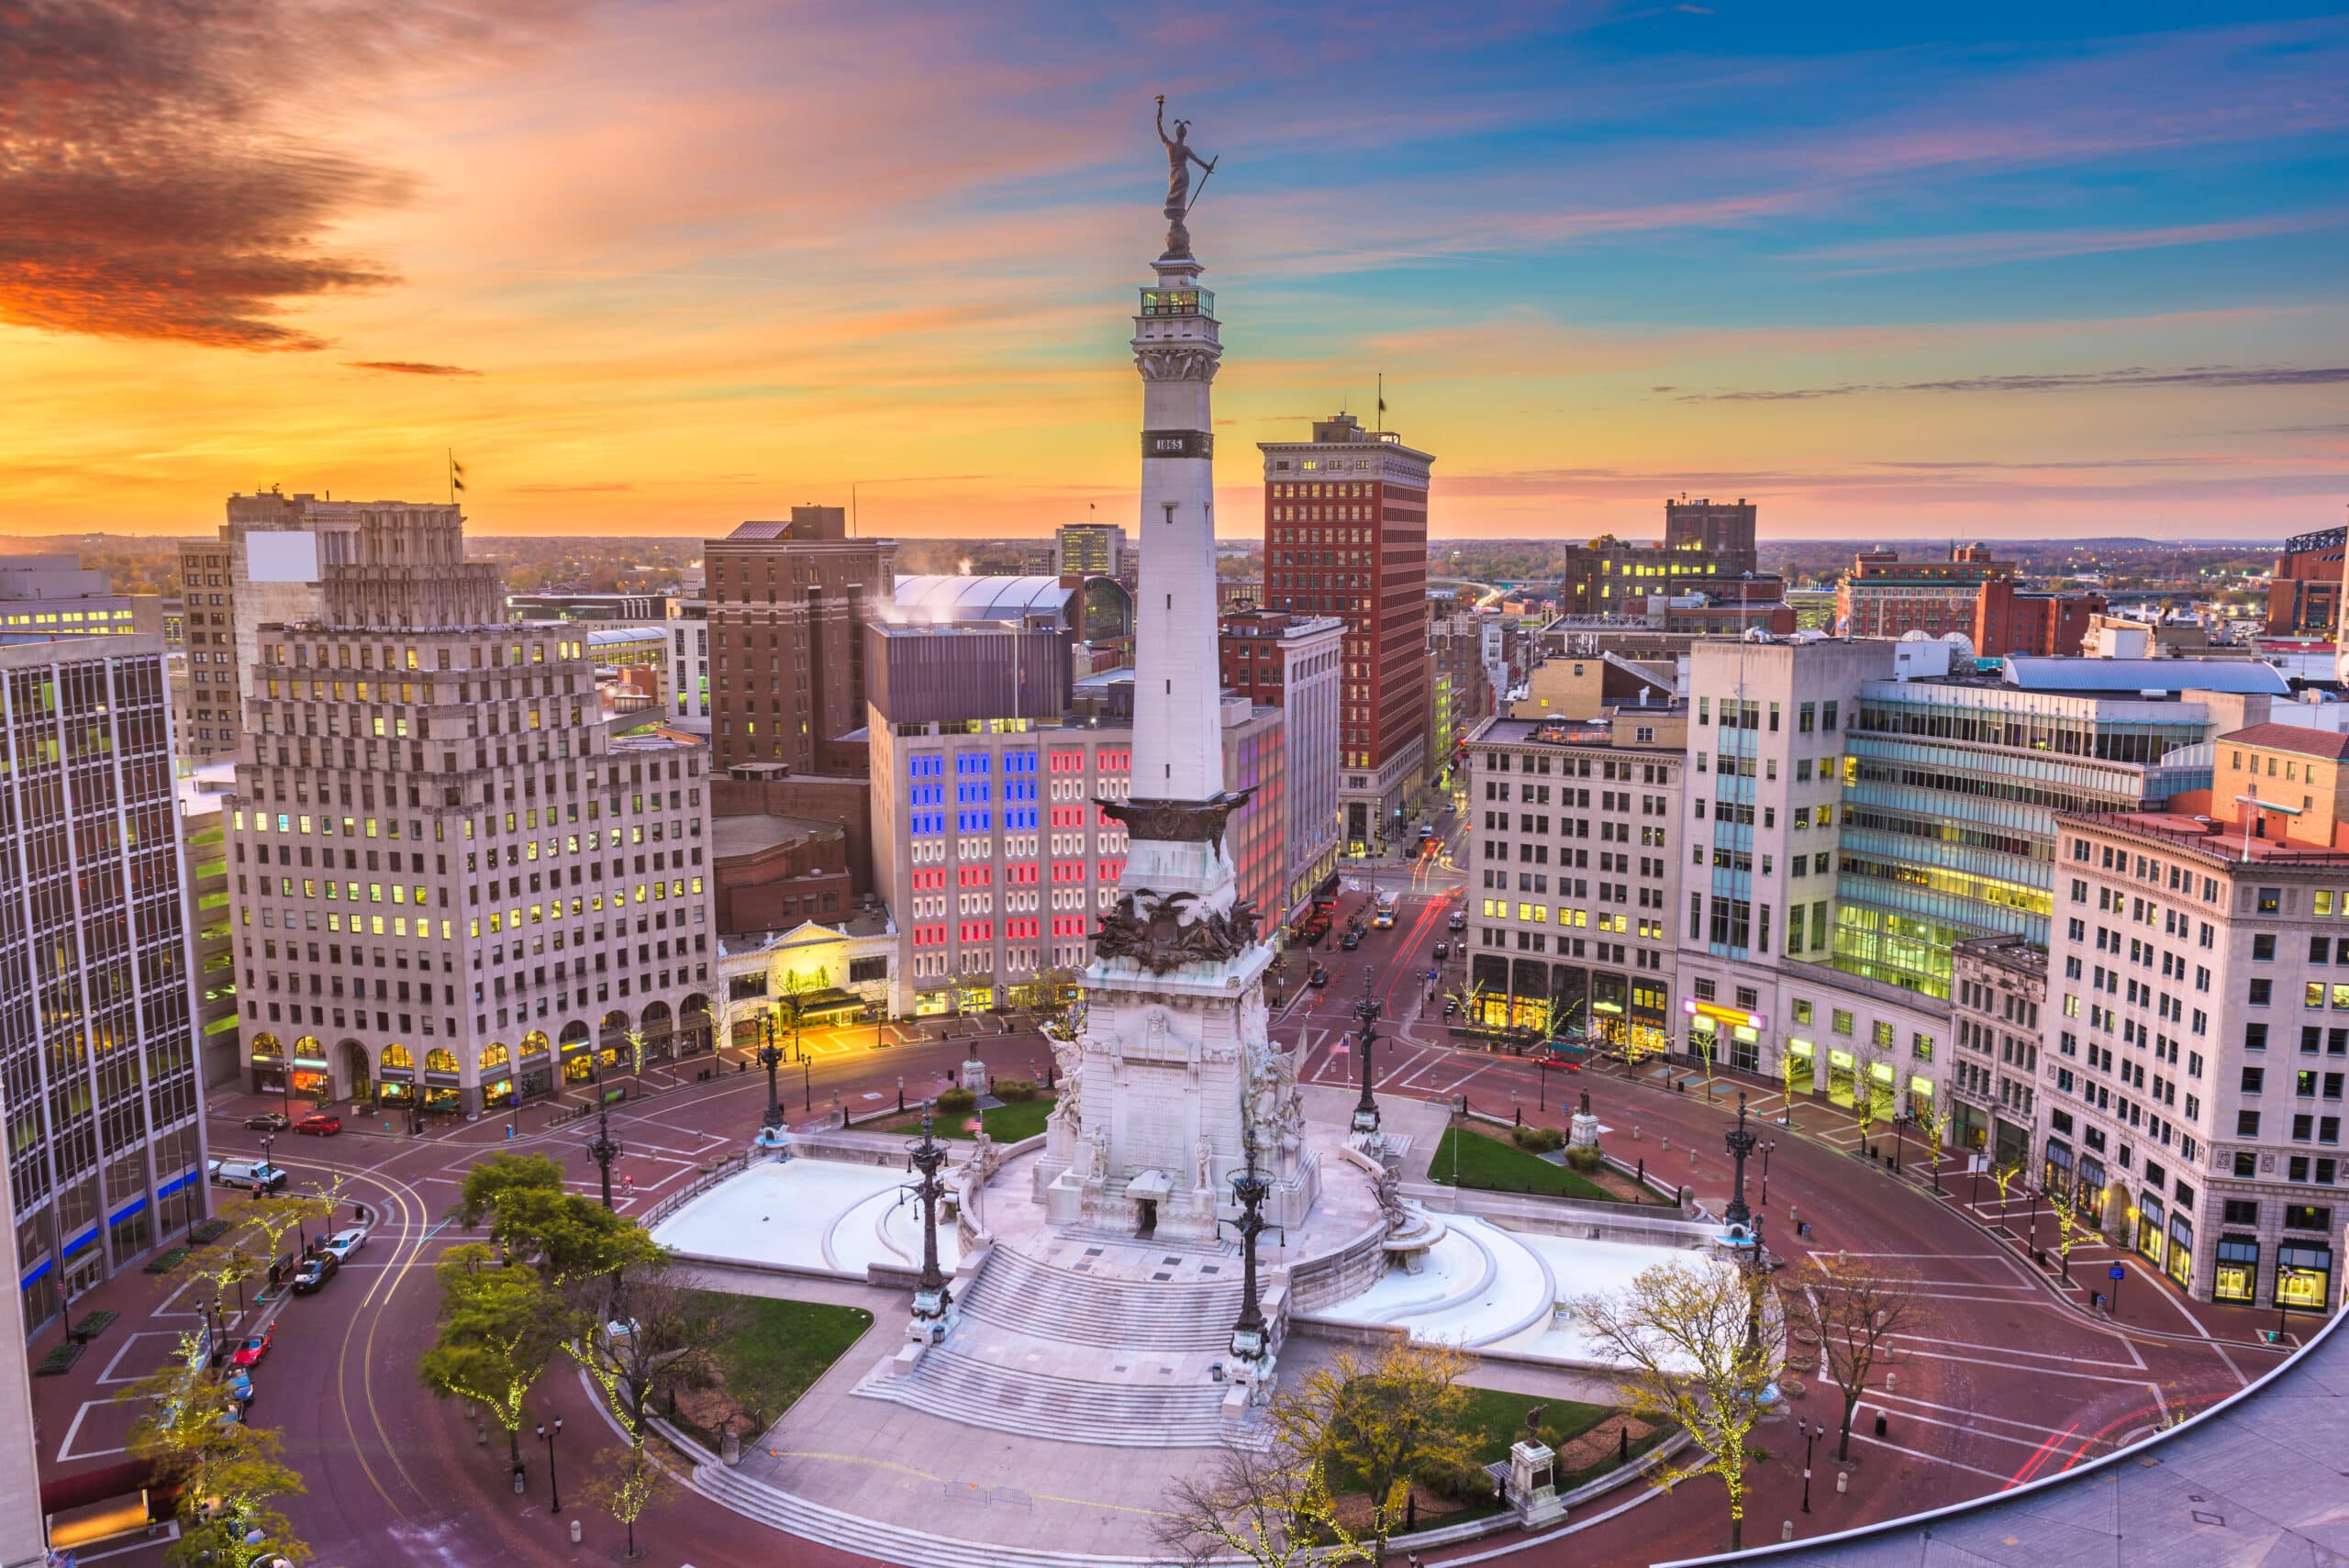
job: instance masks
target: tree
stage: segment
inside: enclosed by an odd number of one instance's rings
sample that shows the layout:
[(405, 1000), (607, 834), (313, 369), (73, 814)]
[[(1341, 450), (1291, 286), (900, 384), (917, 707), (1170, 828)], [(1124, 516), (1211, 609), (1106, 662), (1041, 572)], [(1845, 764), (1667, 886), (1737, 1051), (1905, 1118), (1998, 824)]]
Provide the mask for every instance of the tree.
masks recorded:
[(1859, 1136), (1865, 1145), (1871, 1127), (1881, 1118), (1880, 1111), (1889, 1106), (1879, 1106), (1876, 1067), (1888, 1063), (1888, 1058), (1881, 1047), (1872, 1042), (1856, 1046), (1854, 1051), (1854, 1108)]
[(534, 1190), (562, 1192), (564, 1184), (561, 1165), (542, 1155), (501, 1153), (473, 1165), (467, 1173), (452, 1217), (466, 1229), (478, 1227), (485, 1217), (495, 1216), (513, 1194)]
[(1932, 1140), (1931, 1167), (1933, 1190), (1939, 1194), (1939, 1168), (1941, 1154), (1954, 1121), (1954, 1109), (1942, 1105), (1939, 1095), (1920, 1099), (1912, 1094), (1910, 1101), (1912, 1114)]
[(665, 1255), (641, 1226), (582, 1195), (532, 1188), (509, 1194), (493, 1232), (510, 1260), (535, 1267), (550, 1285), (561, 1287), (593, 1275), (615, 1275), (630, 1266), (653, 1262)]
[(669, 1278), (665, 1257), (635, 1262), (620, 1272), (617, 1283), (600, 1273), (575, 1280), (567, 1292), (567, 1319), (573, 1328), (563, 1347), (600, 1386), (609, 1408), (634, 1441), (642, 1441), (646, 1411), (661, 1383), (697, 1382), (710, 1370), (714, 1350), (741, 1332), (742, 1317), (728, 1299), (682, 1286)]
[(1731, 1551), (1741, 1551), (1749, 1434), (1760, 1418), (1763, 1396), (1775, 1380), (1779, 1361), (1776, 1334), (1765, 1331), (1749, 1345), (1749, 1323), (1756, 1308), (1755, 1285), (1744, 1271), (1722, 1259), (1658, 1264), (1642, 1272), (1623, 1293), (1581, 1297), (1575, 1307), (1590, 1333), (1629, 1373), (1622, 1391), (1629, 1411), (1642, 1418), (1675, 1423), (1690, 1433), (1706, 1457), (1702, 1462), (1670, 1464), (1651, 1476), (1651, 1484), (1665, 1487), (1708, 1473), (1720, 1477), (1729, 1502)]
[(1213, 1471), (1180, 1477), (1170, 1488), (1152, 1529), (1158, 1545), (1187, 1568), (1202, 1568), (1233, 1555), (1256, 1568), (1302, 1568), (1305, 1564), (1375, 1562), (1376, 1548), (1357, 1540), (1339, 1518), (1319, 1454), (1278, 1436), (1264, 1446), (1227, 1446)]
[(1394, 1342), (1368, 1360), (1351, 1349), (1341, 1349), (1290, 1393), (1275, 1398), (1268, 1415), (1279, 1440), (1296, 1451), (1316, 1455), (1330, 1471), (1358, 1479), (1369, 1499), (1372, 1561), (1384, 1561), (1386, 1541), (1404, 1519), (1410, 1483), (1416, 1473), (1474, 1463), (1475, 1445), (1465, 1430), (1469, 1393), (1460, 1381), (1474, 1365), (1474, 1359), (1452, 1346), (1408, 1341)]
[(117, 1397), (147, 1403), (127, 1439), (129, 1454), (149, 1466), (157, 1484), (175, 1489), (180, 1532), (166, 1559), (182, 1567), (248, 1562), (266, 1551), (299, 1562), (312, 1555), (274, 1505), (277, 1498), (304, 1491), (300, 1477), (282, 1462), (276, 1433), (238, 1420), (230, 1387), (207, 1376), (200, 1338), (193, 1332), (181, 1335), (180, 1351), (160, 1371), (128, 1387)]
[(2011, 1237), (2015, 1233), (2007, 1226), (2005, 1210), (2011, 1184), (2021, 1173), (2022, 1167), (2019, 1161), (2009, 1160), (1996, 1164), (1992, 1170), (1992, 1176), (2000, 1199), (1999, 1227)]
[(633, 1560), (640, 1554), (632, 1532), (637, 1520), (662, 1498), (676, 1489), (675, 1478), (647, 1451), (640, 1431), (629, 1446), (606, 1451), (607, 1457), (588, 1483), (589, 1499), (627, 1527), (627, 1560)]
[(523, 1462), (518, 1440), (525, 1396), (540, 1374), (566, 1327), (561, 1299), (528, 1268), (502, 1266), (495, 1251), (483, 1243), (468, 1243), (451, 1249), (434, 1265), (441, 1291), (439, 1335), (419, 1359), (418, 1373), (425, 1385), (442, 1396), (455, 1395), (486, 1407), (508, 1433), (510, 1463), (518, 1471)]
[(2065, 1284), (2071, 1284), (2068, 1273), (2068, 1254), (2073, 1248), (2095, 1234), (2095, 1228), (2085, 1220), (2082, 1214), (2083, 1199), (2076, 1182), (2063, 1181), (2046, 1190), (2047, 1201), (2058, 1225), (2056, 1250), (2059, 1255), (2059, 1269)]
[(1853, 1260), (1844, 1254), (1813, 1254), (1793, 1280), (1790, 1296), (1799, 1321), (1819, 1339), (1821, 1373), (1838, 1386), (1842, 1402), (1837, 1460), (1848, 1462), (1850, 1436), (1858, 1407), (1891, 1338), (1904, 1330), (1919, 1311), (1915, 1277), (1880, 1259)]

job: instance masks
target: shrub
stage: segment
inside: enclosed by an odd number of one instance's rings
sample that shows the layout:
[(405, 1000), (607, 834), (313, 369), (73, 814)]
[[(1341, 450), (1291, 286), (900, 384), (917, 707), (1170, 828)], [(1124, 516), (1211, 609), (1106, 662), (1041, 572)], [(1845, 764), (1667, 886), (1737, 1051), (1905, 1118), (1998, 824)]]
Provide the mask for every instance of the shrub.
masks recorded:
[(977, 1097), (974, 1091), (958, 1086), (943, 1089), (934, 1096), (933, 1105), (936, 1112), (945, 1115), (966, 1115), (977, 1108)]
[(1031, 1079), (1012, 1078), (997, 1080), (993, 1092), (997, 1099), (1006, 1103), (1021, 1103), (1034, 1100), (1039, 1093), (1039, 1085)]
[(198, 1245), (207, 1244), (224, 1235), (230, 1228), (228, 1221), (215, 1218), (207, 1219), (195, 1226), (190, 1235), (190, 1241)]
[(85, 1314), (75, 1325), (76, 1335), (85, 1340), (95, 1338), (117, 1318), (118, 1313), (113, 1309), (98, 1309)]
[(148, 1261), (142, 1271), (150, 1274), (162, 1274), (169, 1273), (185, 1261), (189, 1254), (189, 1250), (183, 1246), (175, 1246)]
[(1564, 1135), (1557, 1129), (1538, 1127), (1529, 1124), (1513, 1127), (1510, 1136), (1519, 1148), (1533, 1152), (1541, 1153), (1559, 1151), (1564, 1144)]
[(52, 1349), (34, 1369), (36, 1375), (59, 1375), (70, 1370), (82, 1355), (83, 1345), (79, 1339), (69, 1339)]
[(1432, 1496), (1450, 1502), (1460, 1503), (1489, 1497), (1493, 1491), (1493, 1478), (1481, 1465), (1464, 1460), (1431, 1464), (1422, 1469), (1417, 1475), (1418, 1482)]
[(1565, 1161), (1570, 1168), (1586, 1174), (1594, 1173), (1602, 1168), (1605, 1162), (1599, 1150), (1592, 1146), (1578, 1146), (1565, 1150)]

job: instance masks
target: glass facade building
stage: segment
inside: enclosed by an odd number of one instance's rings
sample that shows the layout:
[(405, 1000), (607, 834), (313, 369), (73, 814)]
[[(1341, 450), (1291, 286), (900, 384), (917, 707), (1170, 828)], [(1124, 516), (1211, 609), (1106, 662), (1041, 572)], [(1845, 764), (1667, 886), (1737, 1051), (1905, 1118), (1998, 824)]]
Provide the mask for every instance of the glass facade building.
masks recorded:
[(6, 851), (7, 893), (0, 898), (0, 1115), (5, 1115), (22, 1303), (28, 1326), (39, 1325), (59, 1309), (61, 1283), (78, 1295), (205, 1214), (200, 1094), (163, 651), (159, 636), (60, 642), (0, 650), (0, 848)]
[(2202, 703), (2023, 691), (1987, 681), (1922, 681), (1866, 683), (1847, 743), (1834, 960), (1841, 968), (1945, 998), (1949, 994), (1953, 947), (1974, 937), (2019, 932), (2042, 947), (2047, 940), (2058, 810), (2136, 810), (2182, 791), (2209, 788), (2208, 714)]

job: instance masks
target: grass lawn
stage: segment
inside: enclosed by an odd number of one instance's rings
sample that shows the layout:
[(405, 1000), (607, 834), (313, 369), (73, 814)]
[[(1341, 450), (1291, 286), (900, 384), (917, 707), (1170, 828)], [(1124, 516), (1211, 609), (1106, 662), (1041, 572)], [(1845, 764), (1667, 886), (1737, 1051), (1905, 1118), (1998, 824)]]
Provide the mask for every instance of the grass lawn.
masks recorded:
[(1620, 1203), (1626, 1201), (1564, 1166), (1553, 1164), (1500, 1139), (1454, 1126), (1447, 1129), (1431, 1162), (1430, 1180), (1445, 1184), (1455, 1184), (1464, 1188)]
[[(873, 1324), (873, 1314), (863, 1309), (802, 1301), (760, 1297), (726, 1297), (720, 1293), (696, 1293), (738, 1307), (745, 1318), (742, 1330), (717, 1352), (727, 1392), (746, 1410), (756, 1412), (762, 1420), (772, 1423)], [(694, 1428), (703, 1440), (715, 1442), (713, 1434)]]
[[(1033, 1100), (1005, 1104), (984, 1110), (980, 1116), (989, 1138), (997, 1144), (1007, 1144), (1041, 1134), (1055, 1101), (1052, 1097), (1041, 1095)], [(956, 1118), (939, 1117), (935, 1129), (939, 1136), (966, 1140), (974, 1139), (975, 1130), (967, 1126), (968, 1116)], [(918, 1117), (891, 1126), (886, 1130), (918, 1136), (921, 1129)]]

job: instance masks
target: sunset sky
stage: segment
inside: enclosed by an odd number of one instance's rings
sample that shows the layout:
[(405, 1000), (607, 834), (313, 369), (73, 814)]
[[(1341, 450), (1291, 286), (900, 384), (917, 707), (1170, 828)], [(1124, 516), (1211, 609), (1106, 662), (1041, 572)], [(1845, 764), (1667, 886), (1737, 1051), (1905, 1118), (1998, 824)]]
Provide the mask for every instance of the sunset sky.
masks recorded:
[(22, 0), (0, 12), (0, 533), (209, 530), (233, 489), (436, 499), (451, 447), (467, 465), (475, 532), (707, 533), (857, 489), (863, 529), (904, 535), (1040, 533), (1070, 519), (1130, 520), (1140, 397), (1125, 339), (1163, 228), (1155, 92), (1221, 162), (1190, 224), (1224, 323), (1219, 473), (1229, 532), (1261, 531), (1254, 446), (1344, 406), (1366, 414), (1384, 371), (1391, 427), (1437, 455), (1433, 531), (1456, 536), (1655, 535), (1667, 494), (1759, 498), (1766, 538), (2273, 537), (2342, 523), (2349, 479), (2349, 18), (2272, 5), (1858, 6), (1443, 4), (1254, 5), (562, 4), (560, 0)]

